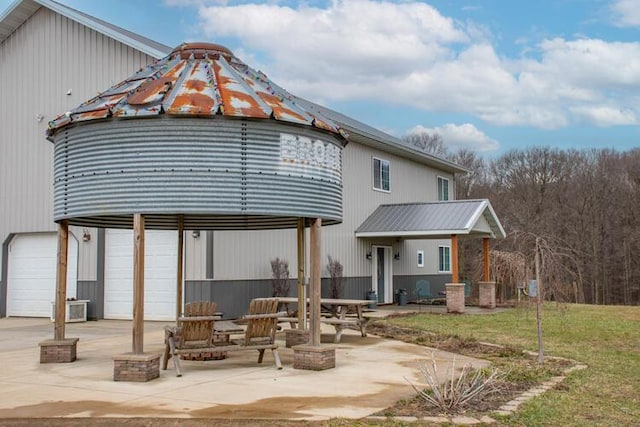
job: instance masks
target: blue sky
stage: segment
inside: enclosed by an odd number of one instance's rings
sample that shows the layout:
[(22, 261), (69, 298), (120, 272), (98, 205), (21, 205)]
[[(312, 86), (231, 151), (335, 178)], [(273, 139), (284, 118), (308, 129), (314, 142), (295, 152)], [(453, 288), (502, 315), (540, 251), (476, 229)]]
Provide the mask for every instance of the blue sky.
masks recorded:
[[(262, 71), (292, 93), (320, 103), (399, 137), (409, 132), (439, 132), (449, 148), (467, 147), (490, 157), (513, 148), (541, 145), (563, 148), (614, 148), (624, 150), (640, 146), (640, 0), (483, 0), (383, 1), (361, 0), (306, 1), (142, 0), (57, 0), (72, 7), (173, 47), (184, 41), (209, 41), (227, 45), (241, 60)], [(1, 11), (13, 2), (0, 0)]]

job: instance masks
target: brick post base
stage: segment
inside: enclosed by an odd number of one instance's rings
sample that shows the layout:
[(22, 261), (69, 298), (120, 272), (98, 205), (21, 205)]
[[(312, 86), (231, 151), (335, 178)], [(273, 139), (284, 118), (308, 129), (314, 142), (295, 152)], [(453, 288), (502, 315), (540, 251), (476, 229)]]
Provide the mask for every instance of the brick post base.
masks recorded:
[(159, 366), (160, 354), (144, 354), (138, 355), (131, 353), (127, 353), (119, 355), (113, 356), (114, 364), (114, 381), (145, 382), (152, 380), (159, 377)]
[(329, 369), (335, 368), (335, 347), (326, 345), (320, 346), (313, 346), (305, 344), (303, 345), (298, 345), (293, 347), (294, 353), (294, 369), (299, 369), (319, 371)]
[(286, 343), (286, 347), (289, 348), (299, 345), (303, 345), (309, 343), (310, 339), (310, 330), (290, 329), (285, 330)]
[(445, 285), (446, 289), (446, 293), (447, 313), (465, 313), (465, 295), (464, 297), (465, 283), (448, 283)]
[(492, 309), (496, 307), (495, 282), (479, 282), (479, 306), (483, 308), (488, 308)]
[(72, 362), (76, 360), (78, 338), (69, 338), (62, 340), (56, 340), (52, 339), (43, 341), (39, 343), (40, 349), (40, 363), (63, 363)]

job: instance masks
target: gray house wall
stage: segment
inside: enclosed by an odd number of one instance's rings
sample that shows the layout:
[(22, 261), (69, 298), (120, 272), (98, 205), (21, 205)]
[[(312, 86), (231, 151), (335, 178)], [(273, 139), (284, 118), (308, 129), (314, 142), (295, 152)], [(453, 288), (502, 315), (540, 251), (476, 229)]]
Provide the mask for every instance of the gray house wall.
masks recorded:
[[(428, 167), (416, 161), (402, 157), (356, 142), (350, 142), (343, 151), (343, 223), (322, 228), (322, 260), (326, 267), (329, 254), (344, 265), (344, 297), (355, 298), (364, 298), (372, 285), (373, 261), (365, 257), (374, 245), (392, 246), (394, 254), (400, 253), (400, 260), (393, 260), (394, 289), (405, 288), (413, 289), (417, 280), (428, 278), (432, 284), (443, 284), (450, 280), (450, 274), (438, 272), (437, 258), (439, 245), (450, 245), (450, 240), (430, 240), (356, 239), (354, 230), (381, 204), (423, 202), (437, 199), (437, 176), (447, 177), (453, 186), (453, 174)], [(213, 260), (207, 257), (207, 233), (203, 232), (196, 239), (188, 232), (186, 238), (186, 269), (185, 302), (211, 297), (230, 313), (243, 313), (250, 294), (254, 296), (269, 296), (271, 292), (270, 278), (271, 274), (270, 259), (277, 257), (288, 260), (291, 277), (296, 277), (297, 259), (296, 230), (272, 230), (268, 231), (217, 231), (213, 233)], [(382, 192), (373, 189), (373, 157), (390, 161), (391, 192)], [(424, 250), (426, 266), (419, 268), (415, 262), (416, 250)], [(328, 271), (325, 266), (323, 270), (323, 296), (329, 296)], [(207, 262), (213, 265), (213, 277), (206, 277)], [(230, 292), (238, 298), (222, 304), (221, 298), (226, 299)], [(295, 284), (289, 293), (295, 296)]]
[[(153, 61), (152, 57), (101, 34), (46, 8), (42, 7), (0, 44), (0, 241), (4, 242), (10, 234), (57, 231), (53, 221), (52, 170), (52, 144), (45, 140), (45, 131), (49, 120), (88, 99), (133, 73), (141, 67)], [(84, 229), (73, 228), (71, 232), (79, 239), (78, 277), (80, 290), (97, 282), (97, 229), (88, 230), (92, 237), (87, 243), (82, 240)], [(0, 287), (6, 296), (7, 263), (3, 262), (0, 274)], [(0, 316), (6, 305), (6, 299), (0, 298)], [(6, 260), (4, 244), (0, 250), (0, 259)]]

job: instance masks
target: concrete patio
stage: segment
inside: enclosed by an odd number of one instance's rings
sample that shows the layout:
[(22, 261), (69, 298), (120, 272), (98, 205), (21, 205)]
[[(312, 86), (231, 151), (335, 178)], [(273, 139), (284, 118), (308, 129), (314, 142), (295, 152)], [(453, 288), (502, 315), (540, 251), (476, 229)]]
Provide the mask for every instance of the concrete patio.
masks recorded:
[[(341, 417), (355, 419), (365, 417), (392, 405), (398, 400), (416, 395), (406, 379), (420, 384), (417, 359), (431, 359), (432, 349), (372, 336), (363, 339), (358, 332), (347, 330), (336, 350), (336, 368), (319, 372), (293, 369), (293, 351), (284, 346), (284, 333), (279, 331), (280, 353), (285, 369), (277, 370), (268, 351), (262, 365), (257, 364), (257, 352), (243, 352), (231, 354), (224, 360), (202, 362), (183, 361), (184, 376), (177, 379), (171, 363), (158, 379), (145, 383), (114, 382), (112, 356), (131, 350), (132, 322), (111, 320), (67, 324), (67, 337), (79, 337), (77, 362), (62, 364), (40, 364), (38, 342), (51, 337), (54, 325), (47, 318), (1, 318), (0, 331), (3, 344), (0, 348), (0, 418), (63, 417), (128, 417), (258, 419), (319, 420)], [(163, 327), (170, 322), (145, 322), (145, 353), (161, 353), (163, 349)], [(435, 350), (434, 355), (444, 373), (454, 354)], [(476, 366), (485, 366), (487, 362), (456, 355), (456, 367), (468, 362)], [(329, 345), (333, 339), (333, 328), (329, 327), (322, 335), (322, 341)], [(384, 310), (379, 310), (375, 315), (384, 315)]]

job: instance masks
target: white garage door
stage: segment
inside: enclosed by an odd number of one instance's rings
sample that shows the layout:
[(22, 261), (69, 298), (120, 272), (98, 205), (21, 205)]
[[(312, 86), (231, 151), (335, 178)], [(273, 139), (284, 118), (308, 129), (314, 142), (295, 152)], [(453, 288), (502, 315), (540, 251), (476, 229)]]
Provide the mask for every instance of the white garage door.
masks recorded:
[[(177, 250), (177, 231), (168, 231), (146, 230), (145, 235), (145, 275), (144, 316), (145, 320), (175, 320), (176, 304)], [(131, 230), (106, 230), (105, 262), (104, 315), (105, 319), (132, 319), (133, 315), (133, 234)]]
[[(58, 234), (50, 233), (44, 234), (25, 234), (15, 236), (9, 246), (8, 263), (7, 316), (50, 317), (52, 312), (51, 302), (55, 300)], [(67, 297), (76, 297), (77, 275), (78, 241), (69, 233), (67, 269)]]

